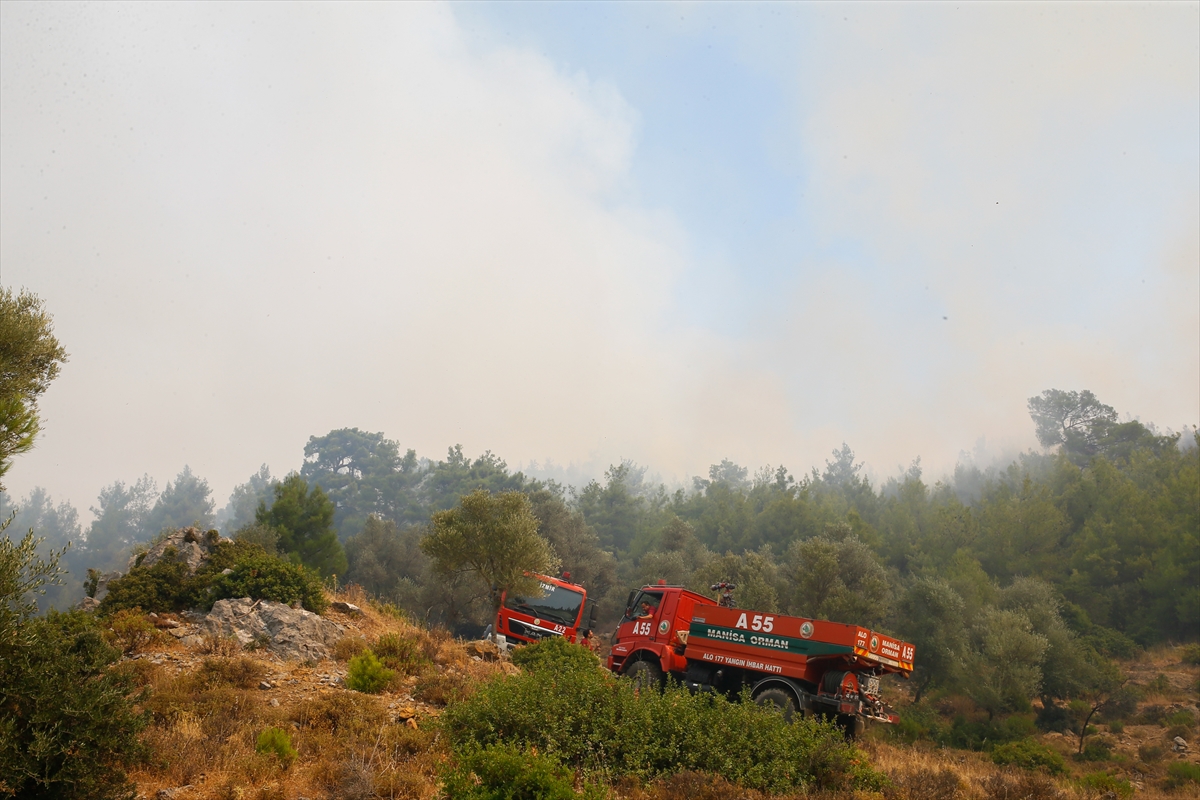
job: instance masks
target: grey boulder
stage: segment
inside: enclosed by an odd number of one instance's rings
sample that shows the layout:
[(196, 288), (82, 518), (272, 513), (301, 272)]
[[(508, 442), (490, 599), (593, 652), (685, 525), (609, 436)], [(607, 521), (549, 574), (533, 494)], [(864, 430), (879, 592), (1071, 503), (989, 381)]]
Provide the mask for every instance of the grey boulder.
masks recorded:
[(236, 637), (243, 647), (262, 647), (287, 660), (305, 660), (320, 661), (330, 657), (333, 645), (346, 634), (344, 627), (307, 610), (293, 608), (286, 604), (265, 600), (254, 601), (249, 598), (218, 600), (199, 626), (204, 632), (217, 637)]

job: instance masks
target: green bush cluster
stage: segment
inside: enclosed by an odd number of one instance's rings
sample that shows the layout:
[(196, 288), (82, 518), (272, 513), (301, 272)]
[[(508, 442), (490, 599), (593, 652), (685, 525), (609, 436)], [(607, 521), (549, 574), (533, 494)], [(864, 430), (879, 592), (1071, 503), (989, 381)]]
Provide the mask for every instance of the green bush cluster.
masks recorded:
[(262, 731), (257, 738), (256, 745), (256, 752), (276, 756), (285, 768), (289, 767), (297, 757), (297, 752), (292, 745), (290, 736), (286, 731), (279, 728), (271, 727)]
[(1190, 738), (1196, 723), (1195, 715), (1189, 709), (1183, 708), (1162, 717), (1159, 724), (1165, 726), (1167, 737), (1171, 739), (1178, 737)]
[(1065, 771), (1065, 760), (1061, 754), (1031, 739), (1022, 739), (1017, 741), (1001, 744), (994, 747), (991, 754), (993, 762), (1002, 766), (1013, 765), (1029, 771), (1044, 769), (1052, 774), (1059, 774)]
[(383, 665), (372, 651), (368, 650), (352, 658), (349, 663), (345, 681), (348, 689), (369, 694), (379, 693), (396, 677), (394, 672)]
[(931, 703), (908, 705), (898, 709), (899, 723), (886, 727), (884, 736), (910, 743), (920, 740), (931, 741), (941, 746), (980, 751), (987, 751), (1000, 744), (1017, 742), (1035, 735), (1039, 729), (1065, 731), (1071, 728), (1073, 718), (1069, 710), (1061, 706), (1049, 706), (1049, 711), (1039, 712), (1036, 719), (1027, 714), (1013, 714), (992, 719), (976, 719), (964, 714), (958, 714), (950, 720), (945, 719)]
[(1089, 739), (1081, 752), (1074, 756), (1079, 761), (1091, 762), (1108, 761), (1112, 754), (1112, 747), (1107, 742), (1097, 739)]
[(218, 575), (212, 583), (207, 605), (220, 599), (248, 597), (286, 603), (299, 602), (305, 609), (317, 613), (324, 611), (328, 605), (319, 576), (301, 565), (263, 554), (244, 557), (234, 565), (230, 574)]
[(127, 574), (111, 582), (98, 610), (101, 615), (111, 615), (121, 611), (137, 608), (149, 612), (173, 612), (187, 608), (188, 589), (192, 582), (187, 577), (187, 566), (181, 562), (163, 559), (148, 567), (136, 566)]
[(145, 753), (138, 736), (148, 717), (134, 705), (143, 698), (136, 671), (119, 664), (120, 652), (106, 643), (94, 616), (77, 612), (36, 617), (36, 595), (61, 582), (58, 551), (43, 559), (36, 553), (39, 542), (31, 531), (18, 542), (5, 533), (13, 518), (0, 521), (0, 795), (20, 797), (101, 798), (131, 797), (135, 788), (124, 771)]
[(512, 745), (497, 744), (461, 754), (456, 763), (443, 774), (445, 796), (460, 800), (515, 800), (519, 798), (536, 798), (540, 800), (577, 800), (581, 797), (598, 800), (606, 795), (597, 785), (587, 785), (582, 795), (575, 793), (573, 772), (563, 767), (555, 758), (522, 750)]
[(1181, 657), (1181, 663), (1188, 665), (1200, 665), (1200, 643), (1192, 643), (1182, 648)]
[(1123, 798), (1131, 797), (1134, 793), (1134, 789), (1128, 780), (1118, 778), (1104, 772), (1098, 772), (1085, 775), (1075, 781), (1076, 785), (1090, 796), (1098, 795), (1103, 796), (1108, 795)]
[(480, 687), (472, 696), (447, 708), (442, 720), (443, 729), (457, 753), (466, 755), (501, 743), (553, 757), (566, 767), (611, 780), (628, 775), (648, 780), (686, 771), (718, 773), (744, 787), (779, 792), (808, 788), (878, 788), (883, 781), (833, 725), (805, 719), (789, 724), (779, 714), (748, 702), (738, 703), (710, 693), (694, 695), (675, 685), (668, 686), (663, 693), (636, 693), (632, 685), (569, 655), (554, 661), (555, 639), (525, 647), (527, 663), (537, 663), (539, 668), (517, 675), (500, 677)]
[(105, 798), (131, 796), (133, 787), (124, 770), (145, 752), (137, 737), (148, 719), (132, 705), (139, 697), (134, 671), (115, 668), (121, 653), (106, 643), (93, 616), (77, 612), (62, 614), (52, 611), (45, 617), (28, 620), (21, 625), (19, 642), (0, 642), (0, 793), (23, 797)]
[(1189, 783), (1200, 784), (1200, 765), (1183, 761), (1177, 761), (1168, 766), (1167, 788), (1173, 789), (1182, 787)]
[(513, 651), (512, 658), (513, 663), (528, 671), (582, 670), (598, 668), (599, 658), (589, 649), (571, 643), (562, 637), (554, 636), (543, 640), (534, 647), (520, 647)]
[[(210, 551), (208, 560), (194, 575), (188, 576), (186, 564), (176, 558), (169, 547), (162, 559), (149, 567), (137, 565), (127, 574), (112, 582), (98, 610), (101, 615), (111, 615), (123, 610), (139, 608), (147, 612), (171, 612), (194, 608), (209, 608), (217, 600), (238, 597), (249, 597), (287, 603), (300, 602), (306, 609), (319, 613), (327, 607), (328, 602), (322, 590), (319, 576), (300, 565), (267, 554), (259, 545), (244, 541), (220, 542)], [(226, 569), (233, 570), (230, 574), (222, 574)]]
[(1016, 714), (991, 720), (973, 720), (962, 715), (956, 716), (948, 729), (938, 730), (935, 740), (940, 744), (964, 749), (983, 750), (998, 744), (1018, 741), (1036, 733), (1036, 727), (1031, 717)]

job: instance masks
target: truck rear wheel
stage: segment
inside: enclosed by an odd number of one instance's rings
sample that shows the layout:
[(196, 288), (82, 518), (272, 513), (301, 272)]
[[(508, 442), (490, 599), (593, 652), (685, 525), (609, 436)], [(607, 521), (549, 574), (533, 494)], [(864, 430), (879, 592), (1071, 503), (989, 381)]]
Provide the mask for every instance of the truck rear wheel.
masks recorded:
[(838, 725), (842, 730), (847, 741), (853, 741), (859, 737), (865, 730), (865, 721), (861, 716), (850, 714), (839, 714), (836, 721)]
[(664, 675), (660, 667), (652, 662), (643, 660), (635, 662), (628, 667), (624, 673), (634, 684), (639, 691), (649, 689), (657, 691), (662, 688), (664, 681)]
[(755, 703), (762, 707), (771, 707), (779, 710), (786, 721), (790, 722), (796, 711), (795, 702), (791, 694), (783, 688), (774, 687), (765, 689), (754, 698)]

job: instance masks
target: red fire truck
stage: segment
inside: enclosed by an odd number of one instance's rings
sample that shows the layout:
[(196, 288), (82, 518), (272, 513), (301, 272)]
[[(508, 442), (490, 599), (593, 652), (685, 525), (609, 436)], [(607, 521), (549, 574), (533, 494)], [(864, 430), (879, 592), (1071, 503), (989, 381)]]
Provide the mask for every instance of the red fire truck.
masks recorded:
[(533, 576), (538, 580), (540, 592), (536, 595), (519, 596), (503, 594), (495, 623), (496, 642), (502, 652), (512, 646), (534, 642), (550, 636), (564, 636), (568, 641), (581, 643), (594, 627), (594, 607), (588, 603), (586, 589), (570, 581), (570, 573), (564, 573), (561, 579), (538, 574)]
[(913, 668), (914, 646), (860, 626), (726, 607), (707, 596), (661, 582), (631, 592), (624, 617), (614, 635), (607, 667), (646, 686), (660, 685), (668, 674), (695, 691), (717, 691), (736, 698), (747, 687), (756, 703), (776, 706), (789, 718), (797, 712), (834, 718), (850, 738), (861, 732), (868, 718), (888, 723), (898, 721), (880, 698), (880, 678), (889, 672), (909, 677)]

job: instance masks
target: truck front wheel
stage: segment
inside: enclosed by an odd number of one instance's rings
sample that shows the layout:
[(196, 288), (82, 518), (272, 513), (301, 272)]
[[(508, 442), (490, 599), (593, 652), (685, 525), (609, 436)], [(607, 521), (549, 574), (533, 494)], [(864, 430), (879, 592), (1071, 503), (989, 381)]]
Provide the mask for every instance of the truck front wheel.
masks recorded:
[(659, 666), (649, 661), (637, 661), (630, 665), (624, 673), (633, 683), (636, 689), (640, 690), (652, 689), (656, 691), (662, 688), (664, 680), (664, 674)]
[(780, 711), (787, 722), (791, 721), (795, 713), (795, 703), (791, 694), (783, 688), (766, 688), (753, 699), (758, 706), (775, 708)]

